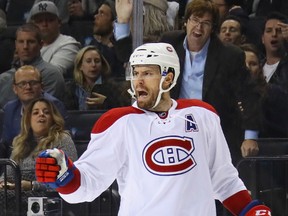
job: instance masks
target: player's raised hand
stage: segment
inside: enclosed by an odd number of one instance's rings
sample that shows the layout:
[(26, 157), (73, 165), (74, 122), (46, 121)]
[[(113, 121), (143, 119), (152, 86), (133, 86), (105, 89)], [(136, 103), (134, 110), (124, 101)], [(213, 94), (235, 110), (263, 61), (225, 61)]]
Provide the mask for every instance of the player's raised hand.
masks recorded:
[(72, 161), (68, 158), (64, 152), (58, 149), (54, 148), (55, 149), (48, 149), (42, 152), (41, 152), (36, 160), (36, 177), (38, 182), (41, 182), (46, 184), (53, 188), (56, 188), (63, 187), (66, 185), (73, 179), (75, 167)]

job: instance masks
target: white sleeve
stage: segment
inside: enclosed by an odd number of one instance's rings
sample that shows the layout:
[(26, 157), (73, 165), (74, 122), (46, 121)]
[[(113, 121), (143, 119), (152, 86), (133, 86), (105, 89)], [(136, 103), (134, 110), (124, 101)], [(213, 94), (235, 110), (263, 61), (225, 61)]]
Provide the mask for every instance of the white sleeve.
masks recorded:
[(243, 182), (238, 176), (238, 172), (232, 163), (231, 156), (229, 149), (220, 124), (220, 120), (218, 116), (217, 116), (215, 121), (215, 118), (211, 118), (207, 119), (207, 125), (210, 125), (209, 130), (209, 157), (208, 155), (209, 160), (209, 164), (212, 184), (216, 199), (219, 199), (221, 202), (236, 193), (242, 190), (247, 190)]
[(110, 186), (117, 176), (118, 171), (120, 170), (124, 163), (126, 157), (126, 153), (125, 148), (123, 144), (123, 136), (125, 128), (120, 126), (122, 120), (119, 120), (110, 127), (104, 131), (100, 133), (91, 133), (91, 141), (89, 142), (87, 150), (83, 153), (81, 157), (75, 162), (75, 166), (79, 169), (81, 176), (81, 184), (79, 188), (74, 192), (66, 195), (60, 194), (65, 200), (71, 203), (74, 203), (86, 201), (91, 201), (98, 197), (98, 196)]

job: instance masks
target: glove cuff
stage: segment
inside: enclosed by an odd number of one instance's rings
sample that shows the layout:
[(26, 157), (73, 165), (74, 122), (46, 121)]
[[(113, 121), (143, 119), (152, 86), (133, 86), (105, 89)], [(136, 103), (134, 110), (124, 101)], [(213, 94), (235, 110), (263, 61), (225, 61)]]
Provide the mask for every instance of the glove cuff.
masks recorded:
[(252, 201), (251, 197), (248, 192), (247, 190), (242, 190), (231, 196), (225, 200), (223, 201), (223, 205), (234, 215), (239, 215), (240, 212)]
[(248, 204), (242, 211), (239, 216), (253, 216), (260, 215), (267, 216), (271, 216), (271, 212), (270, 208), (264, 205), (259, 201), (258, 200), (254, 200)]
[(73, 171), (74, 176), (71, 181), (67, 184), (65, 186), (56, 188), (57, 192), (61, 193), (62, 194), (69, 194), (74, 192), (80, 187), (81, 183), (81, 176), (79, 171), (76, 166), (75, 169)]

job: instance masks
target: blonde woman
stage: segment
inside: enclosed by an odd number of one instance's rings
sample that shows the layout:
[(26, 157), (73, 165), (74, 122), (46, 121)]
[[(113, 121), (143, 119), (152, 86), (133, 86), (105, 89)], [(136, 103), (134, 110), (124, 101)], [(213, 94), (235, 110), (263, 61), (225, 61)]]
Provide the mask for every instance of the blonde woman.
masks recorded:
[(121, 96), (122, 90), (118, 88), (122, 86), (118, 84), (111, 78), (111, 72), (109, 64), (105, 58), (99, 50), (94, 46), (86, 46), (79, 51), (75, 59), (74, 72), (74, 80), (66, 82), (66, 95), (64, 103), (65, 103), (67, 109), (72, 110), (88, 110), (107, 109), (119, 106), (124, 99)]
[[(27, 197), (32, 196), (44, 196), (47, 188), (36, 181), (35, 174), (35, 159), (40, 152), (49, 148), (59, 148), (72, 157), (72, 160), (77, 160), (77, 155), (76, 148), (70, 134), (64, 130), (64, 120), (54, 104), (48, 100), (43, 98), (39, 98), (32, 101), (24, 111), (21, 121), (21, 130), (19, 135), (14, 138), (12, 146), (13, 146), (11, 157), (20, 167), (22, 178), (21, 184), (23, 205), (22, 208), (23, 212), (27, 212)], [(8, 167), (7, 174), (8, 182), (7, 186), (8, 192), (8, 199), (15, 199), (14, 194), (14, 187), (15, 189), (13, 174), (12, 170)], [(0, 187), (2, 189), (5, 187), (2, 175)], [(8, 209), (13, 212), (13, 206), (8, 205)], [(1, 190), (0, 196), (3, 198), (3, 190)], [(12, 201), (9, 203), (14, 204)], [(0, 208), (4, 210), (4, 207)]]

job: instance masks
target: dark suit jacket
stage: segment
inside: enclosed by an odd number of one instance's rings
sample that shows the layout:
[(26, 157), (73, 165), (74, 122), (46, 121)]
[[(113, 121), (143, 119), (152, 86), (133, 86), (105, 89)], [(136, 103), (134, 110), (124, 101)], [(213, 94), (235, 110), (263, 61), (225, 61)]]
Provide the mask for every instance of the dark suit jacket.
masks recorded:
[[(259, 112), (260, 108), (260, 96), (255, 87), (256, 83), (253, 83), (245, 64), (245, 53), (235, 46), (224, 45), (216, 36), (211, 36), (211, 40), (208, 48), (208, 52), (204, 72), (203, 87), (202, 89), (203, 101), (210, 103), (217, 111), (220, 117), (222, 128), (228, 143), (234, 162), (238, 161), (241, 157), (241, 153), (240, 148), (241, 144), (244, 139), (244, 130), (259, 130), (260, 120), (260, 116)], [(183, 42), (186, 34), (183, 30), (165, 33), (160, 41), (172, 44), (178, 54), (180, 61), (180, 75), (178, 79), (177, 84), (171, 92), (173, 98), (178, 98), (179, 96), (183, 73), (185, 56), (185, 51), (183, 46)]]
[(263, 106), (263, 114), (264, 116), (263, 127), (260, 134), (260, 137), (275, 137), (288, 138), (288, 57), (287, 55), (282, 59), (281, 59), (276, 69), (268, 83), (267, 87), (267, 91)]
[[(244, 139), (244, 130), (258, 130), (260, 122), (260, 111), (259, 93), (254, 89), (255, 85), (250, 78), (250, 74), (245, 65), (245, 53), (235, 46), (224, 46), (216, 36), (212, 36), (208, 50), (208, 54), (204, 70), (203, 91), (203, 101), (207, 102), (214, 106), (220, 116), (222, 128), (228, 143), (232, 156), (234, 162), (238, 161), (241, 157), (241, 153), (240, 148), (241, 144)], [(178, 100), (182, 80), (185, 57), (185, 51), (183, 46), (183, 42), (186, 35), (185, 31), (172, 31), (164, 34), (161, 41), (171, 44), (175, 49), (179, 57), (180, 63), (180, 75), (175, 86), (171, 91), (171, 97)], [(118, 56), (127, 61), (131, 51), (129, 44), (132, 40), (131, 36), (115, 42), (116, 52)]]

